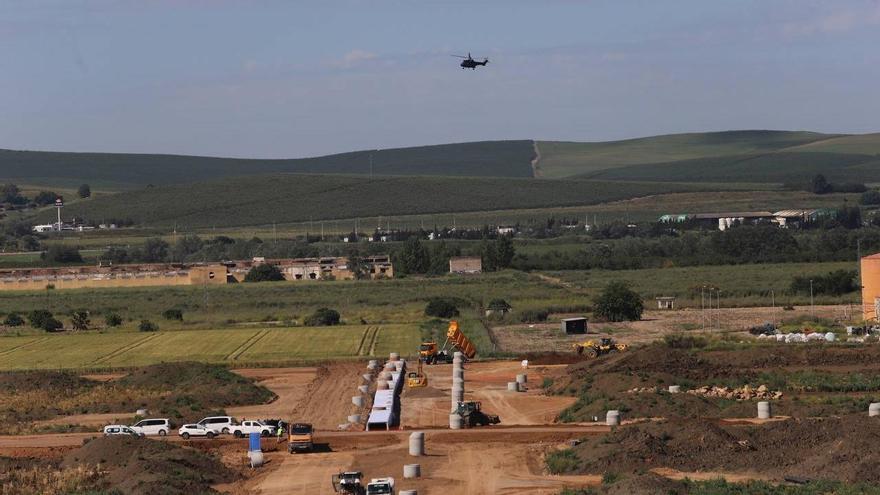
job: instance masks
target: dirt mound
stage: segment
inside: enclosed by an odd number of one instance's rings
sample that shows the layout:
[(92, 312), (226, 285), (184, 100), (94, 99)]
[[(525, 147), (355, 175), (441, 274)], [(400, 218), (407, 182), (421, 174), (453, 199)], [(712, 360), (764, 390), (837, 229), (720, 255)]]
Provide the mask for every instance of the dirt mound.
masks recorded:
[(604, 495), (625, 495), (648, 494), (658, 494), (675, 495), (687, 493), (685, 488), (681, 482), (677, 482), (661, 476), (649, 473), (644, 475), (626, 476), (619, 480), (603, 486), (600, 492)]
[(62, 464), (63, 469), (81, 466), (100, 466), (106, 473), (104, 477), (109, 489), (120, 491), (127, 494), (144, 495), (194, 493), (215, 493), (211, 488), (211, 484), (233, 482), (238, 476), (223, 465), (220, 461), (201, 452), (169, 443), (136, 438), (104, 437), (92, 440), (82, 447), (67, 454)]
[(577, 364), (587, 359), (572, 352), (568, 353), (554, 352), (546, 352), (544, 353), (525, 353), (518, 356), (517, 359), (522, 360), (528, 360), (530, 365), (545, 365), (568, 364)]
[(709, 420), (682, 420), (629, 426), (615, 431), (599, 439), (591, 439), (575, 448), (582, 462), (582, 471), (587, 473), (606, 472), (635, 472), (657, 467), (667, 467), (683, 471), (757, 472), (778, 478), (785, 476), (845, 481), (880, 482), (880, 473), (874, 468), (880, 460), (880, 456), (873, 447), (873, 438), (880, 433), (880, 422), (867, 420), (863, 415), (832, 418), (784, 421), (757, 426), (724, 426)]
[(0, 372), (0, 393), (17, 393), (48, 388), (55, 390), (63, 390), (67, 391), (85, 389), (95, 386), (97, 383), (72, 373), (52, 371), (15, 371), (13, 372)]
[(405, 397), (412, 398), (433, 398), (446, 397), (449, 395), (442, 391), (430, 386), (420, 388), (407, 388), (404, 393)]

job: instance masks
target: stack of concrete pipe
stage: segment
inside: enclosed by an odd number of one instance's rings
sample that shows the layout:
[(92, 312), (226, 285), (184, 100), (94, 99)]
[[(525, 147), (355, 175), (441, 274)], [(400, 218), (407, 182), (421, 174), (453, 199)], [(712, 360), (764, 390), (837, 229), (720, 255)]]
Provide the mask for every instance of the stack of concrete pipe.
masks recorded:
[(871, 417), (880, 416), (880, 403), (871, 403), (869, 404), (868, 413), (869, 417)]
[(757, 407), (758, 419), (768, 419), (772, 417), (770, 402), (758, 402)]
[(391, 352), (389, 356), (389, 360), (390, 362), (394, 362), (399, 361), (400, 358), (398, 353), (394, 352)]
[(465, 385), (463, 364), (464, 362), (463, 355), (460, 351), (453, 354), (453, 371), (451, 395), (450, 429), (461, 429), (461, 418), (456, 412), (459, 402), (464, 402), (464, 395)]
[(402, 490), (398, 493), (401, 495), (418, 495), (418, 494), (417, 490), (413, 489), (409, 490)]
[(375, 370), (377, 367), (378, 369), (378, 361), (376, 360), (369, 360), (368, 362), (367, 369), (370, 370)]
[(403, 467), (403, 474), (405, 479), (409, 479), (418, 478), (421, 476), (420, 464), (405, 464)]
[(425, 436), (424, 432), (412, 432), (409, 437), (409, 456), (425, 456)]
[(621, 418), (619, 410), (609, 410), (606, 414), (606, 425), (611, 426), (616, 426), (620, 425)]

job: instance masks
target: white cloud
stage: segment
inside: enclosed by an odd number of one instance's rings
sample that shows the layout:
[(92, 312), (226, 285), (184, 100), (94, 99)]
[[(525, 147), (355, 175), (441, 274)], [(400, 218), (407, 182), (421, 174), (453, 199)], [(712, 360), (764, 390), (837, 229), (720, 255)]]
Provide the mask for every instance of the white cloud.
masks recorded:
[(810, 19), (783, 23), (782, 32), (785, 36), (791, 37), (806, 36), (818, 34), (844, 33), (862, 27), (880, 25), (880, 1), (874, 1), (865, 5), (864, 8), (840, 10)]
[(345, 54), (341, 59), (330, 63), (334, 66), (347, 68), (361, 64), (378, 58), (378, 55), (372, 52), (360, 49), (353, 49)]

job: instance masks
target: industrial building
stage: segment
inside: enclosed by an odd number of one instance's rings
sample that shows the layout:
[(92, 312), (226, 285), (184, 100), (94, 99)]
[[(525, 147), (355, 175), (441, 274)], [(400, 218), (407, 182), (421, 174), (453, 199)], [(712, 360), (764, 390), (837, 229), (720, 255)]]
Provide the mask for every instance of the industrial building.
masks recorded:
[(877, 321), (880, 310), (880, 253), (878, 253), (861, 258), (860, 263), (860, 268), (862, 291), (862, 311), (864, 320)]
[(826, 217), (832, 217), (836, 214), (836, 210), (827, 208), (820, 208), (816, 209), (788, 209), (775, 212), (761, 211), (728, 212), (712, 213), (684, 214), (666, 214), (659, 217), (657, 222), (664, 223), (692, 223), (709, 227), (717, 226), (719, 230), (723, 231), (737, 224), (775, 224), (782, 228), (797, 227), (814, 222)]
[[(186, 285), (212, 285), (242, 282), (250, 269), (254, 266), (265, 263), (277, 266), (288, 280), (348, 280), (356, 278), (356, 274), (346, 257), (326, 257), (267, 260), (259, 257), (252, 260), (188, 264), (179, 263), (163, 264), (125, 264), (102, 266), (83, 266), (40, 268), (17, 268), (0, 270), (0, 290), (27, 290), (130, 287)], [(373, 279), (393, 277), (393, 266), (387, 254), (361, 258), (362, 276)]]

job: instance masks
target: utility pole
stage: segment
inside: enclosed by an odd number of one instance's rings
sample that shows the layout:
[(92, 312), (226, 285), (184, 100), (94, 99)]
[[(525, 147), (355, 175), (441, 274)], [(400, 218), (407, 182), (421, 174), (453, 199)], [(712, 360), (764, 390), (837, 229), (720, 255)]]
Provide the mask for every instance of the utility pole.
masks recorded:
[(701, 314), (700, 312), (701, 317), (702, 329), (705, 330), (705, 316), (704, 312), (705, 306), (705, 286), (702, 286), (701, 289)]
[(815, 317), (814, 311), (814, 307), (813, 286), (813, 281), (814, 280), (810, 279), (810, 299), (811, 317)]
[(771, 289), (771, 305), (772, 309), (775, 309), (775, 295), (774, 290)]

